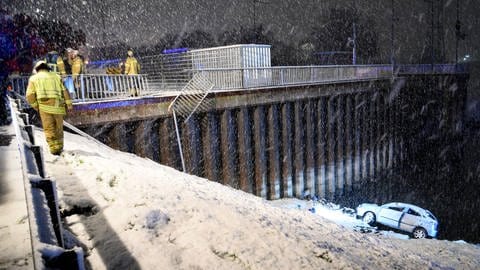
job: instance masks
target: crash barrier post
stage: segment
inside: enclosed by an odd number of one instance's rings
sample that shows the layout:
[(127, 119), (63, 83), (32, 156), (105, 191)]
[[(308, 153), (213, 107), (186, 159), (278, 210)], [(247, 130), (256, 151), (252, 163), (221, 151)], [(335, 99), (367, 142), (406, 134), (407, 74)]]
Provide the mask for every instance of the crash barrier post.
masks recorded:
[(33, 127), (28, 124), (28, 115), (19, 113), (16, 103), (9, 99), (10, 110), (20, 153), (20, 157), (22, 164), (22, 169), (31, 240), (34, 269), (76, 269), (83, 270), (84, 266), (83, 251), (80, 247), (66, 248), (64, 243), (63, 232), (58, 205), (58, 200), (55, 181), (46, 178), (45, 169), (41, 147), (34, 144)]

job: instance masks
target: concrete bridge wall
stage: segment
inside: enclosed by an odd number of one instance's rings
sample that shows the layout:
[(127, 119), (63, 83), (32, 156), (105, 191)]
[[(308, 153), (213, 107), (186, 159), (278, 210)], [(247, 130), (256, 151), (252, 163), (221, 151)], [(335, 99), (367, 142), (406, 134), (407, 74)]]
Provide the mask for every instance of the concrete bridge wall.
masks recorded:
[[(270, 199), (286, 197), (301, 197), (308, 194), (330, 199), (334, 199), (354, 190), (364, 181), (374, 181), (411, 161), (419, 145), (428, 144), (430, 138), (452, 136), (460, 130), (466, 94), (466, 78), (461, 76), (436, 75), (398, 77), (395, 81), (385, 80), (228, 92), (216, 92), (206, 97), (214, 104), (210, 109), (196, 114), (187, 122), (180, 125), (181, 138), (188, 172)], [(174, 97), (162, 97), (77, 105), (77, 112), (69, 117), (70, 122), (114, 148), (146, 157), (177, 169), (182, 169), (172, 116), (167, 107)]]

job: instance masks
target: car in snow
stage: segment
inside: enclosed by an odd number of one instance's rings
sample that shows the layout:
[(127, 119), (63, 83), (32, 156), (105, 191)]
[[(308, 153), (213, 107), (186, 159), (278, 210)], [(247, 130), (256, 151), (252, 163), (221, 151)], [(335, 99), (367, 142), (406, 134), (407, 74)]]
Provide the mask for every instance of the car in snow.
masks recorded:
[(394, 229), (410, 233), (413, 238), (424, 238), (428, 237), (435, 238), (438, 232), (438, 219), (429, 211), (420, 207), (405, 203), (393, 202), (382, 205), (364, 203), (359, 205), (356, 210), (357, 214), (357, 218), (361, 218), (366, 223), (372, 226), (378, 223)]

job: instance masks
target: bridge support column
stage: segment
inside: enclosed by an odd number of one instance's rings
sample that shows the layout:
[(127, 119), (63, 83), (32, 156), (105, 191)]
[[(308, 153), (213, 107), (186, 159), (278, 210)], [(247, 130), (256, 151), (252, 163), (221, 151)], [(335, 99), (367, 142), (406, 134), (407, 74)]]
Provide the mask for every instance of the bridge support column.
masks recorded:
[(155, 139), (156, 135), (158, 138), (158, 133), (153, 132), (154, 123), (153, 119), (148, 121), (143, 121), (139, 122), (135, 129), (134, 134), (134, 149), (133, 153), (142, 157), (147, 157), (153, 160), (153, 154), (156, 148), (158, 150), (158, 139), (159, 138)]
[(398, 121), (398, 113), (399, 115), (398, 106), (398, 100), (399, 99), (395, 98), (391, 100), (391, 102), (390, 106), (392, 107), (391, 114), (392, 120), (391, 124), (392, 142), (392, 168), (395, 170), (397, 167), (398, 162), (397, 161), (398, 156), (397, 151), (398, 147), (397, 142), (398, 144), (398, 137), (397, 139), (398, 133), (397, 129)]
[(179, 152), (177, 140), (175, 134), (175, 130), (173, 120), (172, 118), (161, 118), (159, 125), (159, 136), (160, 144), (159, 142), (160, 163), (174, 168), (178, 170), (182, 169)]
[(339, 95), (337, 98), (336, 120), (337, 124), (337, 132), (336, 141), (337, 145), (336, 160), (337, 183), (336, 190), (336, 196), (342, 196), (345, 189), (345, 162), (346, 164), (345, 155), (345, 150), (346, 146), (345, 137), (345, 99), (344, 95)]
[(254, 114), (254, 127), (255, 149), (255, 187), (254, 191), (257, 196), (266, 197), (266, 182), (268, 178), (267, 173), (268, 169), (267, 165), (267, 152), (266, 148), (267, 144), (267, 136), (266, 121), (265, 108), (262, 104), (255, 109)]
[(302, 197), (305, 190), (305, 132), (304, 103), (301, 101), (295, 101), (294, 105), (295, 129), (294, 134), (295, 139), (294, 150), (295, 155), (294, 156), (295, 162), (294, 160), (296, 176), (295, 179), (296, 179), (294, 187), (294, 196), (298, 198)]
[(255, 180), (254, 152), (252, 149), (254, 148), (253, 143), (253, 133), (252, 118), (251, 109), (247, 107), (242, 107), (238, 115), (238, 133), (239, 135), (238, 139), (239, 149), (239, 164), (240, 186), (241, 189), (246, 192), (253, 193)]
[(362, 121), (362, 149), (361, 153), (363, 162), (362, 163), (362, 179), (366, 179), (370, 178), (370, 160), (369, 155), (370, 149), (370, 142), (371, 126), (369, 121), (370, 109), (370, 105), (368, 101), (369, 95), (366, 93), (361, 95), (362, 111), (362, 117), (361, 115)]
[(353, 104), (354, 100), (354, 96), (350, 95), (346, 95), (345, 98), (345, 142), (346, 140), (345, 156), (346, 160), (345, 165), (345, 179), (346, 181), (345, 186), (345, 190), (347, 193), (351, 191), (354, 177), (354, 169), (355, 171), (354, 162), (354, 131), (353, 126), (354, 116), (355, 112)]
[(222, 154), (220, 148), (220, 126), (218, 114), (215, 110), (214, 112), (208, 112), (205, 119), (206, 123), (206, 130), (202, 134), (204, 143), (203, 144), (204, 160), (205, 172), (205, 176), (210, 180), (223, 183), (222, 166)]
[(236, 118), (236, 114), (234, 110), (225, 110), (222, 115), (221, 126), (222, 158), (223, 156), (223, 173), (224, 183), (236, 188), (240, 188), (238, 169), (238, 141), (237, 137), (238, 131)]
[(269, 159), (268, 170), (269, 168), (268, 176), (269, 176), (267, 184), (267, 199), (278, 199), (280, 196), (279, 183), (282, 181), (281, 176), (281, 155), (280, 151), (281, 145), (281, 129), (278, 128), (281, 126), (280, 119), (280, 105), (274, 104), (269, 107), (268, 114), (268, 147)]
[(318, 158), (317, 162), (318, 166), (319, 184), (318, 189), (319, 189), (318, 193), (317, 193), (319, 197), (325, 198), (327, 197), (328, 183), (328, 174), (327, 176), (328, 168), (327, 170), (328, 162), (328, 146), (327, 142), (328, 138), (328, 116), (327, 118), (328, 110), (328, 101), (326, 97), (321, 97), (318, 101), (318, 137), (317, 144)]
[(355, 138), (354, 145), (354, 171), (353, 178), (354, 188), (358, 185), (363, 177), (363, 146), (362, 148), (363, 142), (363, 117), (362, 113), (364, 109), (364, 103), (362, 103), (362, 94), (356, 94), (353, 101), (354, 115), (353, 114), (354, 120), (353, 119), (354, 126), (354, 140)]
[(337, 147), (338, 147), (336, 137), (337, 139), (337, 134), (336, 121), (337, 123), (336, 114), (336, 97), (330, 97), (328, 101), (328, 106), (327, 121), (328, 125), (327, 138), (328, 156), (327, 166), (328, 189), (327, 196), (328, 199), (333, 199), (336, 193), (337, 177), (337, 172), (336, 168), (337, 158), (336, 159)]
[[(370, 143), (371, 147), (371, 176), (372, 182), (376, 180), (377, 173), (378, 159), (378, 133), (379, 129), (378, 116), (378, 102), (379, 98), (378, 91), (372, 94), (370, 117), (370, 121), (372, 129), (371, 139)], [(376, 185), (371, 185), (374, 186)]]
[[(189, 173), (202, 177), (204, 176), (203, 155), (202, 156), (203, 150), (201, 138), (202, 138), (201, 134), (200, 115), (193, 115), (185, 124), (186, 130), (185, 139), (186, 139), (183, 143), (184, 154), (186, 158), (185, 161), (187, 165), (187, 169)], [(189, 154), (185, 153), (189, 152)]]
[(318, 179), (318, 166), (317, 162), (318, 158), (318, 149), (316, 143), (318, 139), (318, 132), (317, 115), (318, 111), (317, 106), (317, 100), (311, 100), (306, 103), (306, 169), (306, 177), (307, 183), (306, 187), (310, 192), (310, 196), (316, 195), (317, 197), (319, 196)]
[(116, 125), (115, 126), (111, 133), (112, 137), (111, 142), (112, 147), (124, 152), (128, 152), (127, 140), (126, 123), (120, 123)]
[(293, 188), (295, 181), (295, 168), (293, 164), (294, 160), (293, 156), (294, 150), (293, 122), (294, 122), (293, 110), (293, 106), (291, 102), (287, 102), (282, 105), (282, 154), (283, 158), (282, 163), (282, 172), (281, 191), (282, 197), (289, 197), (293, 196)]

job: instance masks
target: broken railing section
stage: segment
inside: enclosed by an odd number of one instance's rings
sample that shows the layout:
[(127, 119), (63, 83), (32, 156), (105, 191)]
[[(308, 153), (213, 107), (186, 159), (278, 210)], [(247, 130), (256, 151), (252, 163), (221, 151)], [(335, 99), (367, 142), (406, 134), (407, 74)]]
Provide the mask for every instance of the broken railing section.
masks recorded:
[(41, 146), (35, 145), (33, 130), (33, 126), (29, 124), (28, 114), (20, 113), (22, 105), (20, 99), (15, 100), (14, 105), (11, 98), (10, 106), (22, 163), (22, 169), (31, 239), (33, 260), (35, 269), (84, 269), (83, 251), (80, 247), (66, 248), (64, 243), (62, 226), (58, 206), (58, 201), (55, 182), (46, 176), (43, 156)]
[(214, 84), (209, 80), (203, 72), (200, 72), (195, 74), (189, 82), (184, 86), (182, 90), (171, 103), (168, 110), (173, 112), (176, 133), (180, 156), (182, 164), (183, 172), (187, 172), (186, 169), (183, 153), (180, 132), (178, 126), (179, 120), (183, 123), (187, 123), (191, 116), (197, 111), (207, 111), (214, 108), (213, 99), (208, 100), (207, 97), (209, 92), (214, 88)]

